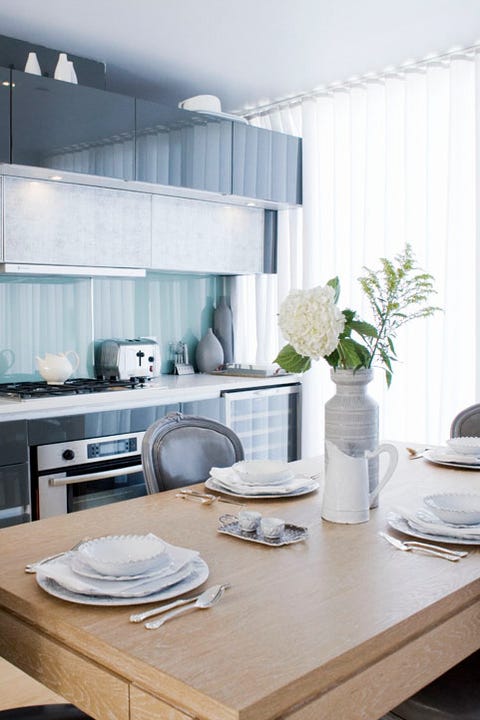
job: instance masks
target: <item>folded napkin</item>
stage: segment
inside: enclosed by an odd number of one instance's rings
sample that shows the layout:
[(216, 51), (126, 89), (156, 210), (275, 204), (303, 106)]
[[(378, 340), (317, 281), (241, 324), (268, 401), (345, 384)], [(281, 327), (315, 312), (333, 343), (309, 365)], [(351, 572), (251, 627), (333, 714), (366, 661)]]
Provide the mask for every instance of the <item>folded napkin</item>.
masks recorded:
[(457, 539), (476, 539), (480, 540), (480, 525), (461, 526), (457, 526), (444, 522), (432, 514), (422, 509), (421, 510), (411, 511), (404, 508), (397, 508), (395, 511), (403, 518), (412, 529), (420, 532), (434, 536), (440, 535), (450, 537)]
[(311, 487), (316, 484), (310, 478), (303, 476), (293, 477), (285, 482), (285, 480), (278, 484), (270, 483), (266, 485), (254, 484), (249, 484), (242, 480), (237, 472), (231, 468), (217, 468), (213, 467), (210, 472), (210, 476), (218, 486), (238, 494), (247, 495), (271, 495), (290, 494)]
[(282, 476), (261, 482), (262, 481), (258, 478), (262, 476), (251, 476), (248, 480), (248, 473), (243, 475), (233, 467), (221, 467), (223, 468), (211, 467), (210, 475), (216, 479), (224, 479), (230, 484), (234, 483), (239, 485), (256, 487), (263, 486), (274, 486), (283, 485), (288, 481), (294, 479), (294, 472), (288, 471)]
[(446, 448), (445, 450), (439, 449), (427, 451), (424, 454), (425, 457), (442, 462), (446, 462), (459, 464), (480, 465), (480, 457), (473, 455), (462, 454), (454, 452), (449, 452)]
[(199, 552), (183, 548), (177, 547), (166, 543), (166, 549), (176, 566), (176, 570), (167, 576), (163, 574), (143, 579), (131, 580), (117, 580), (88, 577), (78, 574), (73, 570), (71, 561), (73, 553), (68, 553), (37, 566), (36, 572), (37, 576), (52, 579), (65, 588), (78, 594), (115, 597), (142, 597), (171, 586), (179, 582), (190, 574), (193, 560), (199, 556)]

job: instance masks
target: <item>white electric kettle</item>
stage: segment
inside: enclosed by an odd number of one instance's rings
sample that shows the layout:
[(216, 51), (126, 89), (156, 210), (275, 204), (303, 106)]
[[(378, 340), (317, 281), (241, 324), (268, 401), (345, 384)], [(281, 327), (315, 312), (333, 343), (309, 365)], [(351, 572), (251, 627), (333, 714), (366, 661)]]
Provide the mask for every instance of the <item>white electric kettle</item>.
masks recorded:
[[(75, 372), (79, 364), (79, 357), (77, 353), (71, 349), (63, 353), (54, 354), (50, 353), (46, 353), (44, 358), (36, 357), (36, 362), (39, 372), (43, 379), (47, 381), (47, 384), (62, 384)], [(74, 360), (71, 362), (67, 356), (71, 356)]]

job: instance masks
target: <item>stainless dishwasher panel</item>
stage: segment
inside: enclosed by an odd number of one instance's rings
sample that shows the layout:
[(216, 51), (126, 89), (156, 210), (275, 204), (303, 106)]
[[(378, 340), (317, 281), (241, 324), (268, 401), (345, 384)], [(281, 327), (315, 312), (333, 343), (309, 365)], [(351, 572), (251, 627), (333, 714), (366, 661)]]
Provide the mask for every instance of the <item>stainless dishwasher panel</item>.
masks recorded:
[(236, 432), (243, 443), (246, 460), (263, 459), (290, 461), (299, 459), (301, 446), (301, 385), (299, 383), (290, 385), (237, 391), (224, 391), (222, 395), (224, 402), (224, 422)]

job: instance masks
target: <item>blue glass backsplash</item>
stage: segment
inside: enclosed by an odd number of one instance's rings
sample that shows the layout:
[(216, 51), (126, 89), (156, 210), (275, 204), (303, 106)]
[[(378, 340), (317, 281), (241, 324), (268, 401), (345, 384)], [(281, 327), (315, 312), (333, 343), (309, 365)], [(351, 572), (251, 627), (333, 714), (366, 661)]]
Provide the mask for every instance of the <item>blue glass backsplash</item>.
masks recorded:
[(93, 363), (95, 342), (109, 338), (151, 337), (159, 341), (162, 357), (162, 373), (172, 373), (173, 361), (171, 343), (186, 342), (192, 360), (199, 340), (212, 324), (213, 310), (218, 296), (229, 293), (228, 278), (216, 276), (151, 273), (145, 278), (128, 279), (122, 278), (29, 277), (0, 277), (0, 382), (41, 379), (35, 365), (35, 357), (72, 350), (79, 354), (80, 364), (74, 376), (81, 377), (94, 377)]

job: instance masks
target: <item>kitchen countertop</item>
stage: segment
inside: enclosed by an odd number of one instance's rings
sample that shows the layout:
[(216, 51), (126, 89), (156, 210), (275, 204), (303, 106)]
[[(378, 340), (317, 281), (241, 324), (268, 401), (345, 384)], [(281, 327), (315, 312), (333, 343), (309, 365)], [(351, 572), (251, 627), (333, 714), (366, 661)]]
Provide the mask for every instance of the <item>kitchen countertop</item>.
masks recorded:
[(0, 422), (54, 416), (80, 414), (110, 410), (152, 406), (152, 404), (164, 405), (174, 403), (204, 400), (219, 397), (222, 391), (249, 389), (286, 385), (299, 382), (300, 378), (296, 375), (284, 375), (276, 377), (252, 377), (222, 376), (206, 374), (195, 374), (193, 375), (163, 375), (151, 381), (143, 388), (123, 390), (40, 399), (20, 400), (0, 399)]

